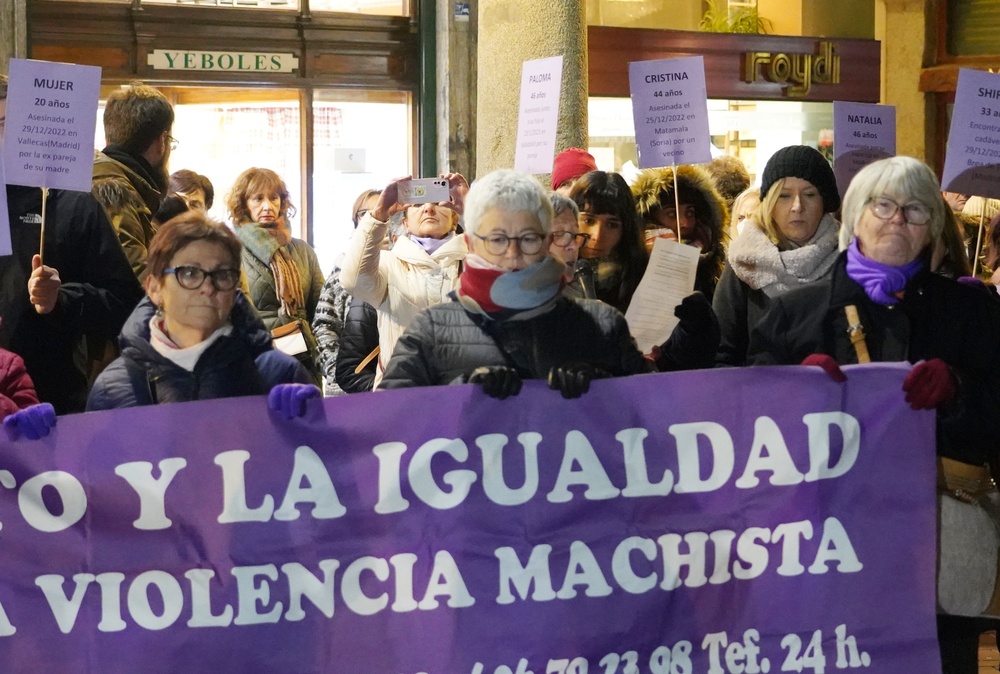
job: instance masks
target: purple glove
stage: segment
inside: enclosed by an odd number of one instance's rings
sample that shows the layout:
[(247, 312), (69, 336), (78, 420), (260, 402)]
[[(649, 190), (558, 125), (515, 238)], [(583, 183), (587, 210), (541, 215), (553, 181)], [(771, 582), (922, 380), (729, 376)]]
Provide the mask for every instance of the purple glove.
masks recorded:
[(305, 415), (307, 401), (322, 396), (319, 388), (311, 384), (290, 383), (276, 385), (270, 390), (267, 403), (270, 410), (280, 414), (287, 419), (293, 419)]
[(57, 419), (53, 406), (47, 402), (33, 405), (9, 415), (3, 419), (3, 426), (9, 439), (13, 442), (21, 437), (30, 440), (36, 440), (48, 435), (51, 428), (56, 425)]

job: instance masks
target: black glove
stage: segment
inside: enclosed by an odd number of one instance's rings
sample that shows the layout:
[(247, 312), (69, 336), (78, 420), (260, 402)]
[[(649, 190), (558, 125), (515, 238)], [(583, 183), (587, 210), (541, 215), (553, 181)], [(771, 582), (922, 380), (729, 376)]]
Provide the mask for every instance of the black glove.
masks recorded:
[(548, 376), (548, 384), (550, 389), (561, 391), (562, 396), (566, 399), (578, 398), (589, 390), (590, 382), (593, 380), (612, 377), (610, 373), (604, 369), (584, 362), (571, 362), (552, 367)]
[(502, 400), (510, 396), (516, 395), (520, 392), (522, 384), (521, 377), (515, 369), (505, 366), (483, 366), (475, 369), (466, 375), (465, 383), (479, 384), (487, 395)]
[(718, 320), (709, 301), (703, 293), (696, 292), (684, 298), (675, 309), (674, 314), (680, 321), (673, 331), (670, 337), (661, 347), (661, 352), (656, 361), (657, 368), (661, 371), (677, 371), (713, 367), (715, 356), (721, 340), (721, 333)]

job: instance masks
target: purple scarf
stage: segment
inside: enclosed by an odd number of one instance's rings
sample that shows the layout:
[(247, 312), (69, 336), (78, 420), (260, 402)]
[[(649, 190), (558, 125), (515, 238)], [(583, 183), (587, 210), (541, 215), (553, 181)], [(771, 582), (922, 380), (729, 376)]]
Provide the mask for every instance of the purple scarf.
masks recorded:
[(861, 285), (871, 300), (882, 305), (893, 305), (899, 301), (895, 294), (903, 290), (908, 282), (924, 265), (923, 260), (918, 258), (907, 264), (899, 267), (879, 263), (864, 256), (859, 249), (856, 237), (849, 245), (847, 253), (847, 275)]
[(422, 248), (428, 255), (432, 255), (445, 243), (455, 236), (455, 232), (453, 231), (441, 238), (419, 237), (411, 234), (409, 238), (412, 241)]

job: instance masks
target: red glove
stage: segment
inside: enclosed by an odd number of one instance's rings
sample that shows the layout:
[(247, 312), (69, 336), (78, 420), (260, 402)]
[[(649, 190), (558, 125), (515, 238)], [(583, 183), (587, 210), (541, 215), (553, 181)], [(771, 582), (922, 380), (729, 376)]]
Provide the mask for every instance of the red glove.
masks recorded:
[(846, 376), (833, 358), (825, 354), (817, 354), (808, 355), (802, 362), (801, 365), (806, 366), (817, 366), (823, 369), (834, 382), (841, 383), (846, 381)]
[(948, 365), (942, 359), (933, 359), (926, 361), (920, 361), (914, 366), (903, 382), (902, 390), (906, 393), (906, 400), (914, 410), (940, 408), (953, 402), (957, 394), (957, 383)]

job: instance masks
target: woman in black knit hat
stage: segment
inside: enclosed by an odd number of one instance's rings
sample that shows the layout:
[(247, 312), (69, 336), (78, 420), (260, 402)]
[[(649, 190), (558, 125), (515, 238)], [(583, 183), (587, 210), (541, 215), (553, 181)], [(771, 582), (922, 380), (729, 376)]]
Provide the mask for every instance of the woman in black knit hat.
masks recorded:
[(762, 174), (761, 203), (739, 236), (730, 244), (726, 265), (715, 292), (713, 306), (721, 327), (721, 341), (715, 364), (722, 366), (745, 366), (750, 331), (763, 315), (773, 298), (791, 289), (814, 282), (828, 275), (837, 257), (839, 224), (833, 215), (840, 207), (840, 198), (831, 166), (818, 151), (808, 146), (797, 145), (782, 148), (769, 159)]

